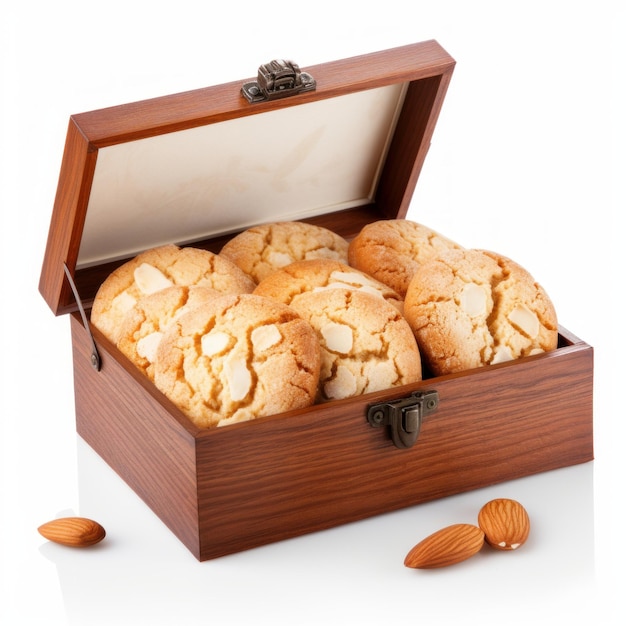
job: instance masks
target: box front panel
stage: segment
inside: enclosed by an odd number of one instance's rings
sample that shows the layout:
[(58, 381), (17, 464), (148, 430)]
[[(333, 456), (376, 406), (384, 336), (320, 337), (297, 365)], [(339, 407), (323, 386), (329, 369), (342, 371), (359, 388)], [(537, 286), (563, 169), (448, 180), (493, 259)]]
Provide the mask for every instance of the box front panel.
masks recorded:
[(316, 407), (314, 414), (306, 412), (227, 429), (199, 441), (198, 453), (201, 554), (202, 560), (315, 531), (441, 497), (548, 470), (592, 460), (592, 350), (587, 346), (572, 346), (541, 357), (427, 381), (417, 387), (439, 391), (439, 409), (424, 421), (416, 446), (403, 450), (394, 447), (386, 430), (371, 427), (365, 418), (369, 402), (397, 397), (398, 391)]

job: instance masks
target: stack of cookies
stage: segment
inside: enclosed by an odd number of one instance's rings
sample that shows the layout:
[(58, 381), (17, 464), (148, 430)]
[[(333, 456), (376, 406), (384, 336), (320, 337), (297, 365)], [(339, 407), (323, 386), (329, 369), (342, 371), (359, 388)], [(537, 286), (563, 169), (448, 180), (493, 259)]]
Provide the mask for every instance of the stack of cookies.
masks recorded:
[(557, 342), (556, 313), (546, 293), (523, 268), (500, 254), (465, 248), (420, 224), (406, 220), (385, 220), (369, 224), (350, 242), (327, 229), (300, 222), (280, 222), (253, 227), (232, 238), (218, 254), (197, 248), (166, 245), (143, 252), (114, 271), (97, 290), (90, 321), (199, 427), (221, 426), (420, 381), (424, 373), (438, 376), (552, 350)]
[(385, 220), (365, 226), (349, 247), (349, 261), (352, 266), (363, 270), (392, 287), (404, 298), (404, 317), (410, 325), (419, 345), (423, 363), (430, 375), (439, 376), (549, 351), (557, 347), (558, 329), (556, 311), (546, 292), (525, 269), (505, 256), (488, 251), (464, 248), (423, 225), (406, 220)]

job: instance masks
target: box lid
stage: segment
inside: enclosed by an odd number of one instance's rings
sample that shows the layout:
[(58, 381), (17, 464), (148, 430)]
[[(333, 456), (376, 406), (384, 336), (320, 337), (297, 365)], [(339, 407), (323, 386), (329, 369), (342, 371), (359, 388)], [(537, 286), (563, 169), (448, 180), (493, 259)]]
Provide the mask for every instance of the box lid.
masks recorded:
[(218, 252), (226, 238), (256, 223), (302, 219), (325, 226), (350, 239), (370, 220), (405, 217), (454, 66), (454, 60), (433, 40), (305, 68), (307, 88), (287, 97), (251, 101), (243, 95), (250, 82), (240, 81), (74, 115), (70, 118), (39, 288), (55, 315), (73, 311), (77, 307), (65, 273), (72, 275), (84, 303), (88, 305), (104, 278), (118, 265), (143, 250), (166, 243), (191, 244)]

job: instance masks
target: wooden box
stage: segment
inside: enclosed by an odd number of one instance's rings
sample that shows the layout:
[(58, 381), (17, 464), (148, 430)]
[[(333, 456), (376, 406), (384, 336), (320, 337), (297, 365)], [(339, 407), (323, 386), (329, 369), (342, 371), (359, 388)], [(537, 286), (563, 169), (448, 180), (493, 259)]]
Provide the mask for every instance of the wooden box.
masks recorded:
[[(73, 348), (77, 431), (136, 492), (200, 561), (512, 479), (593, 459), (592, 410), (593, 348), (560, 327), (559, 347), (552, 352), (422, 382), (212, 430), (198, 429), (88, 321), (89, 308), (97, 289), (109, 272), (139, 251), (164, 243), (190, 244), (217, 252), (228, 238), (254, 223), (299, 219), (324, 226), (350, 239), (368, 222), (405, 216), (454, 67), (454, 61), (434, 40), (306, 68), (302, 91), (277, 99), (269, 89), (264, 100), (252, 103), (242, 95), (245, 89), (256, 96), (262, 77), (75, 115), (70, 120), (39, 290), (55, 314), (70, 314)], [(408, 447), (395, 444), (408, 416), (422, 424), (416, 443)]]

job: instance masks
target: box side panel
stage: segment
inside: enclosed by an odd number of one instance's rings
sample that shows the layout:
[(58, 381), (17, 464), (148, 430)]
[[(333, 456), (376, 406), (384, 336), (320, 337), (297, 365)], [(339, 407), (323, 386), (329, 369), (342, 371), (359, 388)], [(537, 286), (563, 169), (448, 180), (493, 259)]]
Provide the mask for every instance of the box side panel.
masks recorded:
[(436, 389), (441, 397), (438, 411), (424, 421), (418, 443), (408, 451), (395, 448), (385, 430), (369, 426), (366, 417), (368, 402), (378, 401), (378, 396), (318, 407), (314, 420), (302, 413), (279, 419), (261, 420), (246, 428), (231, 427), (200, 440), (198, 456), (201, 548), (201, 559), (207, 559), (345, 523), (411, 505), (516, 478), (587, 461), (593, 459), (592, 410), (592, 349), (587, 346), (572, 346), (548, 355), (420, 383), (417, 388)]
[(376, 194), (377, 204), (383, 214), (379, 219), (392, 219), (405, 217), (433, 136), (434, 131), (452, 75), (453, 66), (447, 72), (409, 84), (403, 107)]
[(40, 293), (56, 315), (67, 312), (68, 306), (75, 304), (64, 273), (63, 265), (67, 264), (69, 269), (73, 271), (77, 259), (79, 246), (97, 153), (71, 119), (68, 126), (66, 141), (59, 179), (39, 284)]
[(187, 547), (198, 557), (198, 516), (196, 490), (195, 445), (193, 436), (178, 424), (169, 413), (117, 359), (108, 352), (104, 342), (99, 342), (99, 349), (102, 360), (102, 368), (99, 372), (92, 368), (90, 361), (91, 349), (87, 334), (78, 317), (71, 314), (75, 385), (77, 432), (120, 476), (132, 488)]

